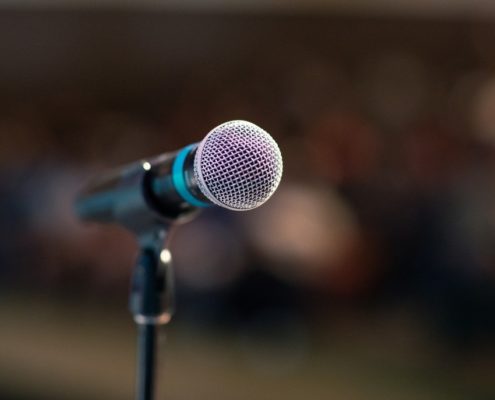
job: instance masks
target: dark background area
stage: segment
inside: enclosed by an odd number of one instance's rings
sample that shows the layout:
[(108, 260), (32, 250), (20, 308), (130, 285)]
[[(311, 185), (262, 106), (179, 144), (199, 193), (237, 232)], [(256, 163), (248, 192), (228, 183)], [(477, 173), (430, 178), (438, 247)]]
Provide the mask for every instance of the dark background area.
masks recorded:
[(248, 119), (270, 132), (280, 145), (284, 160), (284, 176), (280, 189), (265, 206), (245, 214), (211, 208), (175, 232), (171, 241), (177, 284), (177, 312), (171, 324), (165, 328), (160, 350), (160, 399), (327, 399), (490, 399), (495, 397), (495, 151), (495, 45), (492, 19), (331, 13), (221, 12), (97, 9), (31, 9), (0, 9), (0, 368), (0, 399), (131, 399), (133, 394), (135, 333), (127, 302), (130, 275), (137, 249), (132, 236), (118, 227), (83, 225), (74, 217), (71, 202), (88, 177), (114, 166), (199, 141), (214, 126), (231, 119)]

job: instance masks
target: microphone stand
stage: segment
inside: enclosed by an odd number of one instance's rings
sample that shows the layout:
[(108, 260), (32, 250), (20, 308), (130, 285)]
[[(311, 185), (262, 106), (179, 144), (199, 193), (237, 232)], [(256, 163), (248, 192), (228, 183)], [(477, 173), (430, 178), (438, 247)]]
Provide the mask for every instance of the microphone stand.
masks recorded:
[(164, 246), (171, 226), (164, 224), (159, 224), (148, 232), (139, 234), (139, 252), (132, 278), (129, 302), (130, 310), (138, 327), (138, 343), (136, 394), (136, 400), (153, 400), (155, 391), (156, 361), (157, 334), (158, 328), (170, 321), (173, 311), (173, 281), (170, 251)]
[[(109, 199), (105, 196), (80, 204), (79, 212), (83, 215), (95, 215), (100, 222), (118, 222), (136, 236), (139, 246), (139, 253), (133, 273), (129, 301), (129, 308), (138, 327), (137, 381), (136, 386), (136, 400), (153, 400), (155, 389), (157, 332), (159, 327), (169, 322), (173, 312), (173, 299), (174, 291), (170, 251), (166, 247), (166, 242), (173, 224), (185, 221), (188, 216), (192, 216), (197, 212), (195, 208), (181, 208), (167, 214), (155, 202), (149, 192), (154, 174), (149, 172), (153, 165), (157, 168), (171, 168), (171, 164), (157, 158), (149, 161), (137, 162), (95, 184), (88, 189), (87, 197), (94, 192), (98, 193), (106, 187), (117, 188), (115, 194)], [(105, 206), (100, 210), (102, 201)]]

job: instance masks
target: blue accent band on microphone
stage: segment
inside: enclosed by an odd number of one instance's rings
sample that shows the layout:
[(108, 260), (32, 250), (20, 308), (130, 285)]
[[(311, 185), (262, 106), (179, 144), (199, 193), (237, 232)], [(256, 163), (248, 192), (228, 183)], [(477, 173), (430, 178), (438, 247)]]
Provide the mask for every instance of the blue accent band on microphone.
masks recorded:
[(177, 155), (172, 166), (172, 181), (176, 190), (183, 199), (185, 201), (191, 205), (197, 207), (209, 207), (210, 204), (202, 201), (193, 196), (190, 192), (188, 188), (185, 180), (184, 169), (184, 165), (186, 158), (189, 152), (197, 145), (193, 144), (182, 148)]

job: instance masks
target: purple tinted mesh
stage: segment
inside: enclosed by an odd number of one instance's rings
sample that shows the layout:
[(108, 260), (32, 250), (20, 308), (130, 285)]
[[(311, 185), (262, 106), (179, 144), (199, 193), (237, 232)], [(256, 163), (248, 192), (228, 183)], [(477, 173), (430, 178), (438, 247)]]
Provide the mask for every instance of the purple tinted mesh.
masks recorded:
[(282, 158), (278, 145), (268, 133), (259, 127), (249, 122), (237, 120), (225, 123), (213, 129), (199, 145), (194, 162), (194, 173), (200, 189), (207, 198), (217, 205), (234, 210), (249, 210), (259, 206), (269, 199), (280, 183), (283, 167)]

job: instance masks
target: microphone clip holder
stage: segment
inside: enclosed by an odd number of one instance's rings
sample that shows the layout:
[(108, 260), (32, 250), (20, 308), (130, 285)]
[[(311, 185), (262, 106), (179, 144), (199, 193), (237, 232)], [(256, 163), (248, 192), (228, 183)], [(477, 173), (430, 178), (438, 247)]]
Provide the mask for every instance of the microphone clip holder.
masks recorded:
[(139, 252), (133, 273), (132, 278), (129, 302), (129, 308), (137, 324), (163, 325), (169, 322), (173, 313), (174, 305), (174, 289), (172, 268), (170, 251), (166, 248), (165, 243), (170, 227), (165, 225), (158, 227), (150, 233), (142, 234), (139, 241)]

